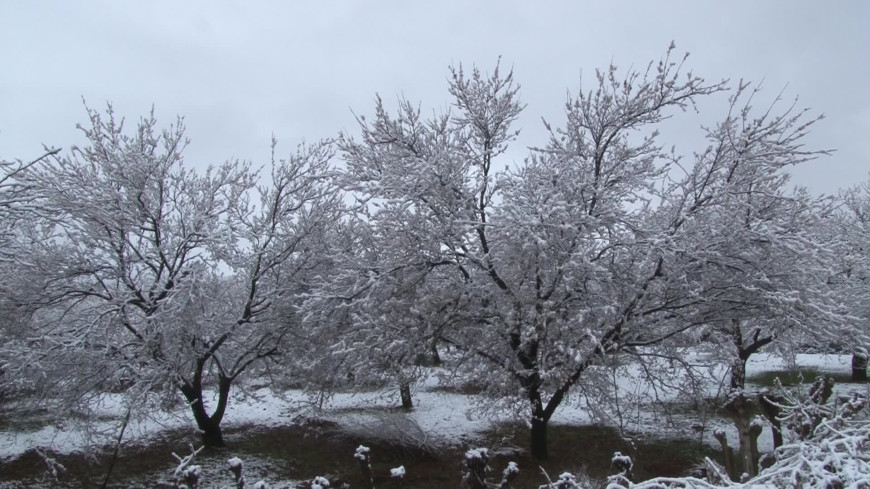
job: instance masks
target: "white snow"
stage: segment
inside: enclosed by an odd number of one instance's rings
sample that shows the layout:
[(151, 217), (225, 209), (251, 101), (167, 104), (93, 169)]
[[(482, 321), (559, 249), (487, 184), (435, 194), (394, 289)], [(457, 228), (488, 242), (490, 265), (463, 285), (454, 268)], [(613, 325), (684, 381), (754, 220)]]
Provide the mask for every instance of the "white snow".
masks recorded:
[(330, 487), (330, 483), (328, 479), (323, 477), (319, 476), (312, 481), (311, 489), (326, 489)]
[(370, 448), (365, 446), (361, 445), (355, 451), (354, 457), (361, 461), (367, 461), (370, 455)]
[(471, 449), (466, 452), (465, 457), (468, 460), (474, 460), (478, 459), (485, 460), (488, 458), (488, 449), (484, 448), (478, 448), (476, 449)]
[(227, 464), (229, 468), (234, 469), (241, 468), (243, 464), (241, 459), (237, 457), (233, 457), (233, 458), (228, 459)]

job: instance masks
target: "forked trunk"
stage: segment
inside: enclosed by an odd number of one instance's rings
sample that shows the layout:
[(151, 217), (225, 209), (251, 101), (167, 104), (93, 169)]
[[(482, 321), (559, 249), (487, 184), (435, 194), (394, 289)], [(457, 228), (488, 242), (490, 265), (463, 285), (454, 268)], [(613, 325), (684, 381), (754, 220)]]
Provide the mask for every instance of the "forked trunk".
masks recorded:
[(213, 413), (209, 415), (206, 410), (203, 400), (203, 392), (200, 374), (194, 376), (194, 382), (181, 385), (181, 390), (190, 407), (198, 428), (201, 432), (204, 445), (210, 447), (225, 447), (220, 424), (225, 412), (232, 380), (223, 376), (219, 376), (218, 395), (218, 401)]

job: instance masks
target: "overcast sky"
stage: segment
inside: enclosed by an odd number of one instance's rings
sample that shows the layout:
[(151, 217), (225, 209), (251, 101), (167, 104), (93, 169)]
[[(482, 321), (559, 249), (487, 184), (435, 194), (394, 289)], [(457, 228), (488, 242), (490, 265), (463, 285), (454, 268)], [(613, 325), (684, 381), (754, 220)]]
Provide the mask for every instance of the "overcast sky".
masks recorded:
[[(279, 152), (289, 153), (298, 141), (330, 137), (355, 127), (353, 114), (371, 114), (375, 92), (393, 103), (399, 95), (421, 103), (425, 111), (446, 107), (448, 66), (461, 63), (491, 70), (498, 58), (514, 70), (526, 108), (520, 124), (524, 131), (510, 158), (520, 160), (526, 146), (544, 144), (540, 117), (559, 125), (567, 91), (578, 91), (582, 77), (589, 83), (596, 66), (642, 67), (660, 57), (673, 39), (679, 52), (692, 52), (688, 64), (695, 73), (712, 81), (724, 78), (762, 81), (769, 99), (784, 89), (785, 97), (826, 116), (806, 142), (811, 149), (837, 149), (836, 153), (795, 170), (794, 182), (826, 194), (869, 177), (870, 149), (870, 2), (776, 1), (679, 2), (649, 1), (552, 2), (488, 1), (323, 1), (300, 2), (207, 1), (5, 1), (0, 3), (0, 157), (29, 159), (40, 154), (43, 144), (67, 148), (82, 141), (74, 126), (86, 118), (81, 99), (100, 109), (110, 100), (118, 113), (134, 120), (154, 106), (158, 120), (166, 124), (183, 114), (191, 141), (185, 161), (202, 166), (235, 157), (266, 163), (272, 133), (279, 137)], [(664, 136), (680, 150), (691, 151), (703, 145), (696, 125), (723, 117), (722, 100), (703, 104), (701, 117), (692, 116)]]

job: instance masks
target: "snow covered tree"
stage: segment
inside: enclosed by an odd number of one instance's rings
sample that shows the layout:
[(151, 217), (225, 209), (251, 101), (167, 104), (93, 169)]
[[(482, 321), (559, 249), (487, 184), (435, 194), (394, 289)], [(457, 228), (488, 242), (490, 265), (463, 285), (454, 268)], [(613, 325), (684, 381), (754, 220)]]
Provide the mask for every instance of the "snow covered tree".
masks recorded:
[(31, 240), (40, 240), (39, 231), (33, 226), (30, 217), (39, 210), (36, 204), (39, 195), (33, 183), (28, 181), (26, 177), (27, 170), (60, 151), (54, 148), (31, 162), (0, 160), (0, 334), (5, 339), (0, 351), (0, 400), (26, 386), (25, 379), (6, 373), (24, 334), (28, 328), (28, 322), (33, 311), (33, 305), (29, 303), (30, 295), (41, 289), (38, 277), (27, 274), (25, 269), (16, 265), (16, 258), (29, 252)]
[[(360, 117), (360, 139), (344, 134), (338, 142), (347, 164), (345, 186), (358, 200), (357, 210), (381, 253), (371, 255), (354, 280), (343, 280), (347, 303), (383, 303), (384, 283), (427, 290), (425, 301), (403, 306), (429, 317), (431, 335), (476, 359), (488, 394), (525, 413), (532, 427), (531, 450), (535, 457), (547, 457), (547, 422), (573, 389), (608, 356), (627, 352), (640, 361), (660, 355), (652, 350), (683, 334), (716, 326), (731, 328), (734, 319), (746, 320), (750, 339), (765, 339), (775, 315), (791, 306), (800, 311), (779, 319), (790, 326), (799, 319), (822, 317), (829, 310), (819, 304), (821, 293), (801, 295), (815, 269), (797, 270), (803, 262), (791, 263), (785, 278), (777, 277), (775, 267), (812, 247), (799, 227), (811, 223), (812, 205), (805, 197), (783, 193), (783, 168), (814, 157), (799, 145), (810, 123), (803, 112), (754, 116), (750, 106), (738, 107), (745, 86), (732, 96), (732, 113), (707, 134), (712, 145), (688, 166), (661, 148), (656, 127), (674, 110), (690, 109), (697, 98), (726, 90), (725, 83), (709, 83), (683, 70), (683, 60), (671, 60), (673, 46), (661, 61), (621, 76), (615, 66), (596, 74), (596, 87), (567, 100), (565, 128), (548, 127), (551, 137), (545, 146), (533, 149), (526, 161), (499, 172), (499, 162), (518, 132), (511, 127), (523, 108), (512, 73), (452, 70), (449, 89), (454, 101), (449, 112), (425, 120), (416, 106), (402, 100), (397, 114), (391, 116), (379, 98), (372, 121)], [(747, 230), (731, 234), (732, 226), (750, 219)], [(369, 335), (384, 338), (373, 326)], [(780, 234), (794, 233), (781, 242)]]
[(708, 459), (704, 460), (707, 471), (706, 480), (689, 477), (660, 477), (636, 483), (616, 478), (610, 480), (609, 489), (658, 489), (662, 488), (733, 489), (763, 487), (793, 487), (827, 489), (839, 487), (863, 487), (870, 484), (870, 456), (865, 451), (870, 428), (867, 417), (867, 400), (856, 395), (851, 398), (841, 398), (828, 402), (811, 390), (809, 400), (779, 389), (784, 421), (795, 430), (793, 440), (775, 450), (773, 465), (761, 471), (758, 475), (741, 482), (731, 481), (719, 466)]
[(710, 145), (695, 167), (692, 179), (703, 181), (705, 186), (720, 186), (716, 193), (706, 196), (719, 202), (698, 213), (687, 226), (693, 235), (695, 251), (686, 256), (686, 272), (705, 278), (710, 287), (719, 291), (715, 297), (708, 297), (703, 306), (712, 320), (699, 332), (711, 341), (712, 351), (726, 354), (731, 370), (730, 388), (743, 389), (745, 380), (745, 365), (751, 355), (768, 345), (776, 351), (793, 350), (795, 341), (824, 341), (835, 337), (849, 325), (842, 305), (832, 297), (829, 279), (833, 272), (834, 249), (818, 237), (817, 231), (831, 208), (830, 199), (810, 197), (804, 189), (789, 189), (787, 168), (825, 154), (803, 149), (803, 138), (815, 120), (805, 118), (806, 110), (796, 110), (794, 104), (781, 113), (774, 113), (776, 103), (756, 117), (750, 103), (757, 92), (743, 84), (731, 98), (731, 110), (727, 117), (707, 134)]
[(330, 250), (330, 271), (319, 286), (311, 291), (304, 306), (306, 323), (318, 326), (309, 329), (308, 341), (324, 353), (313, 357), (306, 376), (314, 389), (327, 390), (350, 383), (358, 385), (393, 385), (397, 387), (403, 409), (413, 408), (411, 386), (421, 372), (421, 365), (437, 360), (438, 334), (452, 319), (450, 303), (442, 300), (446, 293), (435, 288), (430, 276), (431, 264), (419, 263), (410, 257), (390, 255), (397, 250), (414, 250), (415, 246), (396, 246), (401, 236), (390, 237), (394, 231), (379, 229), (378, 224), (390, 225), (399, 221), (384, 219), (372, 224), (363, 217), (343, 222), (344, 229)]
[[(503, 77), (498, 68), (488, 77), (475, 70), (468, 77), (461, 68), (453, 70), (449, 89), (454, 98), (452, 112), (424, 121), (416, 107), (403, 101), (398, 117), (390, 117), (379, 99), (373, 122), (361, 120), (361, 141), (345, 136), (339, 142), (348, 166), (346, 180), (372, 225), (382, 230), (384, 257), (376, 267), (380, 275), (389, 274), (392, 280), (412, 269), (426, 276), (430, 290), (440, 290), (440, 315), (451, 326), (437, 330), (440, 339), (484, 361), (490, 393), (525, 405), (532, 425), (532, 453), (538, 457), (547, 457), (546, 426), (551, 416), (583, 374), (600, 359), (633, 344), (654, 344), (674, 332), (654, 327), (670, 313), (700, 301), (697, 295), (668, 296), (663, 278), (664, 256), (659, 248), (649, 246), (675, 229), (649, 227), (661, 224), (649, 213), (665, 175), (664, 156), (653, 134), (637, 139), (636, 133), (661, 121), (667, 108), (686, 108), (694, 98), (724, 89), (722, 84), (706, 84), (700, 77), (682, 74), (681, 64), (672, 61), (669, 56), (643, 73), (632, 72), (618, 80), (616, 67), (597, 75), (598, 89), (568, 100), (566, 129), (553, 131), (550, 144), (534, 152), (526, 163), (496, 176), (496, 162), (516, 135), (511, 125), (522, 110), (512, 72)], [(358, 287), (363, 301), (369, 281)]]
[(762, 349), (775, 353), (791, 354), (801, 345), (825, 345), (856, 332), (854, 323), (831, 281), (836, 272), (836, 241), (820, 232), (833, 209), (829, 198), (813, 198), (803, 189), (788, 189), (788, 168), (827, 153), (803, 149), (803, 138), (818, 119), (806, 118), (806, 110), (797, 110), (794, 104), (777, 113), (778, 98), (757, 116), (750, 105), (759, 91), (742, 84), (731, 98), (730, 111), (725, 120), (706, 132), (711, 145), (699, 158), (690, 178), (719, 189), (701, 198), (692, 196), (688, 203), (710, 198), (705, 208), (684, 225), (688, 230), (684, 256), (686, 274), (697, 279), (716, 294), (707, 294), (697, 310), (707, 323), (691, 332), (712, 354), (730, 367), (730, 391), (727, 405), (738, 430), (745, 472), (754, 475), (757, 456), (753, 454), (752, 399), (744, 394), (747, 360)]
[(838, 212), (834, 213), (826, 222), (826, 226), (820, 228), (819, 234), (827, 234), (826, 238), (835, 237), (837, 262), (836, 273), (831, 281), (839, 294), (847, 304), (852, 315), (856, 317), (859, 324), (854, 334), (843, 336), (836, 344), (842, 348), (851, 348), (853, 355), (853, 376), (866, 379), (867, 344), (866, 325), (870, 318), (870, 249), (870, 183), (863, 182), (845, 190), (840, 193)]
[(47, 278), (47, 286), (38, 298), (43, 307), (29, 339), (31, 350), (45, 370), (50, 397), (64, 396), (88, 409), (86, 396), (98, 396), (110, 390), (141, 396), (161, 388), (169, 400), (179, 392), (187, 403), (207, 445), (223, 445), (221, 424), (233, 384), (250, 366), (274, 357), (293, 345), (288, 335), (300, 326), (294, 305), (318, 267), (323, 241), (341, 212), (341, 202), (331, 182), (329, 163), (332, 152), (326, 143), (302, 147), (286, 161), (273, 158), (270, 175), (258, 186), (259, 175), (246, 164), (231, 162), (200, 172), (185, 166), (181, 155), (186, 143), (182, 121), (161, 132), (153, 116), (140, 120), (134, 131), (127, 131), (110, 107), (105, 115), (89, 109), (90, 126), (81, 128), (89, 144), (33, 170), (29, 178), (39, 186), (42, 206), (54, 214), (43, 225), (52, 230), (51, 239), (39, 243), (20, 264)]

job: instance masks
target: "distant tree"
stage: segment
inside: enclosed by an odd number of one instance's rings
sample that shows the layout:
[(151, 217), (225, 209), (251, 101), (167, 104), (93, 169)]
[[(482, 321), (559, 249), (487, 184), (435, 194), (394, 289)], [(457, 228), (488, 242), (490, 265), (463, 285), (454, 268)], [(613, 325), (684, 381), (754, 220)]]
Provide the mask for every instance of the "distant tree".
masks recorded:
[[(744, 395), (747, 361), (758, 351), (793, 354), (800, 345), (823, 345), (855, 329), (843, 303), (834, 293), (829, 279), (836, 273), (834, 241), (819, 232), (832, 208), (830, 198), (813, 198), (803, 189), (789, 189), (786, 169), (827, 153), (803, 149), (803, 138), (818, 119), (807, 119), (805, 110), (796, 110), (793, 104), (780, 113), (774, 112), (779, 99), (757, 117), (750, 104), (759, 91), (742, 84), (732, 97), (728, 117), (706, 133), (710, 145), (693, 170), (691, 179), (720, 189), (705, 198), (716, 199), (685, 223), (684, 273), (713, 294), (706, 294), (695, 313), (706, 319), (705, 324), (690, 333), (712, 354), (730, 367), (730, 392), (727, 405), (737, 426), (745, 472), (753, 476), (756, 470), (753, 448), (751, 399)], [(699, 202), (689, 193), (689, 199), (680, 202)]]
[(334, 241), (330, 251), (330, 272), (308, 297), (304, 307), (306, 319), (319, 327), (309, 329), (308, 341), (318, 347), (320, 355), (313, 356), (306, 376), (312, 387), (329, 392), (339, 386), (354, 384), (358, 386), (387, 384), (397, 386), (403, 409), (413, 408), (411, 388), (421, 371), (419, 366), (432, 362), (437, 356), (439, 333), (455, 317), (442, 300), (445, 293), (432, 285), (430, 264), (404, 261), (410, 257), (390, 255), (399, 250), (414, 250), (415, 246), (398, 246), (399, 235), (391, 238), (393, 231), (378, 228), (380, 224), (400, 223), (389, 219), (373, 221), (359, 217), (347, 222), (341, 238)]
[(42, 226), (51, 231), (49, 239), (36, 244), (28, 255), (17, 258), (18, 265), (46, 278), (46, 286), (39, 296), (41, 307), (27, 342), (46, 376), (44, 389), (53, 402), (62, 397), (88, 408), (87, 397), (98, 397), (108, 391), (123, 391), (133, 397), (160, 389), (171, 399), (179, 392), (188, 405), (207, 445), (223, 445), (221, 425), (233, 383), (254, 364), (273, 358), (293, 345), (290, 333), (300, 328), (294, 305), (318, 267), (323, 242), (331, 225), (340, 218), (341, 202), (331, 182), (329, 162), (332, 153), (327, 143), (302, 147), (286, 161), (273, 157), (269, 176), (258, 186), (259, 176), (245, 164), (230, 161), (201, 173), (184, 165), (182, 155), (186, 143), (182, 121), (161, 132), (153, 116), (140, 120), (134, 130), (127, 132), (110, 107), (104, 115), (89, 109), (90, 126), (81, 128), (89, 143), (32, 170), (29, 178), (39, 189), (41, 206), (47, 211)]
[(689, 225), (696, 252), (686, 255), (686, 272), (705, 280), (709, 287), (719, 291), (715, 297), (708, 297), (702, 308), (711, 319), (706, 327), (695, 331), (710, 340), (711, 351), (721, 355), (731, 368), (730, 385), (733, 390), (744, 388), (746, 363), (753, 354), (766, 347), (772, 351), (793, 353), (797, 341), (820, 343), (830, 341), (850, 326), (844, 307), (832, 294), (829, 280), (834, 272), (834, 249), (830, 240), (822, 239), (818, 231), (832, 207), (830, 198), (813, 198), (803, 189), (788, 189), (789, 175), (784, 169), (823, 155), (824, 151), (809, 151), (803, 148), (803, 138), (815, 120), (805, 118), (806, 111), (789, 107), (782, 113), (773, 113), (776, 103), (756, 117), (750, 103), (759, 90), (743, 85), (731, 99), (731, 109), (727, 118), (708, 132), (707, 137), (711, 144), (695, 169), (694, 179), (721, 186), (717, 205), (697, 214)]
[(17, 265), (18, 260), (27, 255), (33, 243), (43, 239), (42, 231), (33, 223), (32, 216), (39, 213), (37, 186), (27, 179), (28, 169), (59, 153), (59, 149), (46, 150), (43, 155), (29, 162), (0, 160), (0, 334), (5, 339), (0, 347), (0, 401), (22, 390), (29, 390), (27, 378), (7, 373), (28, 331), (30, 321), (35, 308), (32, 299), (42, 288), (41, 277), (29, 274), (25, 268)]
[(819, 229), (820, 234), (826, 234), (825, 238), (836, 243), (837, 264), (836, 273), (830, 280), (859, 323), (854, 334), (842, 336), (832, 343), (842, 348), (850, 350), (853, 354), (853, 380), (867, 380), (867, 325), (870, 320), (870, 253), (870, 183), (863, 182), (841, 191), (838, 199), (839, 205), (837, 211), (826, 221), (827, 225)]

